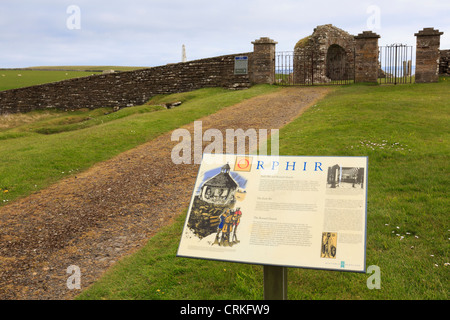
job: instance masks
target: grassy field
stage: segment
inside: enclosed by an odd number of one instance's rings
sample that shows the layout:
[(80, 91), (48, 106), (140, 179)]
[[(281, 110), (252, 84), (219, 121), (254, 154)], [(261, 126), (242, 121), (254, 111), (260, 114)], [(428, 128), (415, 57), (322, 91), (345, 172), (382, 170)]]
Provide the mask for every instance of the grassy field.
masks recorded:
[(37, 67), (33, 67), (21, 69), (0, 69), (0, 91), (25, 87), (75, 78), (89, 76), (95, 74), (100, 74), (105, 70), (113, 70), (122, 72), (125, 71), (130, 71), (145, 68), (143, 67), (108, 66), (41, 66)]
[[(437, 84), (418, 84), (395, 86), (377, 86), (355, 85), (337, 88), (334, 92), (280, 131), (280, 155), (369, 156), (369, 168), (367, 265), (378, 265), (381, 270), (381, 290), (369, 290), (366, 285), (370, 275), (299, 269), (289, 269), (288, 299), (392, 299), (409, 300), (448, 299), (449, 283), (449, 260), (450, 228), (448, 216), (449, 150), (450, 80), (442, 81)], [(137, 253), (121, 260), (94, 285), (82, 293), (77, 299), (220, 299), (243, 300), (263, 298), (263, 275), (261, 266), (178, 258), (176, 253), (186, 213), (186, 209), (174, 224), (166, 228), (148, 242), (147, 246)]]
[(30, 67), (25, 69), (35, 70), (56, 71), (60, 70), (65, 71), (71, 71), (94, 72), (103, 72), (104, 70), (125, 71), (131, 71), (146, 68), (148, 67), (142, 67), (136, 66), (138, 67), (122, 66), (37, 66), (35, 67)]
[[(392, 86), (353, 85), (337, 88), (327, 97), (280, 131), (280, 155), (322, 155), (369, 156), (369, 170), (367, 264), (381, 267), (382, 290), (368, 290), (366, 284), (368, 275), (297, 269), (289, 269), (289, 299), (448, 299), (450, 226), (448, 217), (449, 153), (449, 133), (450, 81), (446, 79), (437, 84), (419, 84)], [(158, 135), (247, 98), (279, 89), (264, 85), (241, 91), (230, 91), (222, 89), (204, 89), (189, 93), (155, 97), (148, 105), (124, 109), (114, 114), (109, 109), (83, 110), (74, 112), (42, 111), (0, 117), (0, 206), (43, 188), (65, 177), (86, 169), (92, 165), (152, 139)], [(78, 299), (263, 299), (262, 266), (246, 265), (179, 258), (175, 257), (186, 213), (185, 209), (176, 222), (151, 239), (143, 250), (118, 262), (101, 280), (80, 295)], [(170, 110), (163, 109), (156, 104), (182, 100), (182, 107)]]
[[(127, 108), (113, 113), (111, 109), (82, 110), (71, 112), (53, 111), (35, 111), (24, 114), (16, 114), (0, 116), (0, 206), (48, 186), (62, 178), (84, 170), (98, 162), (103, 161), (152, 139), (159, 135), (248, 98), (279, 89), (268, 85), (255, 86), (248, 90), (234, 91), (218, 88), (204, 89), (193, 92), (164, 96), (156, 96), (146, 105)], [(182, 106), (171, 110), (164, 109), (158, 104), (182, 100)]]
[(93, 74), (98, 74), (102, 72), (71, 71), (39, 70), (13, 69), (0, 69), (0, 91), (25, 87), (42, 84), (75, 78), (80, 77), (89, 76)]

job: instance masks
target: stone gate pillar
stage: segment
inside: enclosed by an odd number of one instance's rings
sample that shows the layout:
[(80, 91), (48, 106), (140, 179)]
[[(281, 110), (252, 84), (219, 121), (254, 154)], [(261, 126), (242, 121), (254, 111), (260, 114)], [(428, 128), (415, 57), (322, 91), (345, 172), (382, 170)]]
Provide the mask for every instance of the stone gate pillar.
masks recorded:
[(432, 28), (425, 28), (414, 35), (417, 37), (416, 58), (416, 63), (415, 82), (419, 83), (438, 82), (439, 78), (440, 42), (440, 36), (444, 33)]
[(375, 33), (371, 31), (365, 31), (355, 37), (355, 82), (368, 82), (377, 83), (378, 79), (379, 63), (379, 54), (378, 39), (381, 37)]
[(278, 43), (271, 39), (266, 37), (259, 38), (261, 39), (253, 41), (254, 49), (253, 54), (250, 62), (249, 71), (250, 81), (255, 84), (273, 84), (275, 81), (275, 56), (276, 44)]

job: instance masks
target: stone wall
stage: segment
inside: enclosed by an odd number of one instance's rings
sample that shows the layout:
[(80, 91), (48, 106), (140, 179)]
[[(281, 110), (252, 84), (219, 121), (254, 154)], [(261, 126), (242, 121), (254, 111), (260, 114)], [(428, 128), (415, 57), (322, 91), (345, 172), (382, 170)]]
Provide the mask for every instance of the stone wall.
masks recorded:
[(379, 52), (378, 39), (381, 37), (375, 33), (371, 31), (365, 31), (355, 36), (356, 43), (355, 48), (355, 82), (362, 82), (377, 83), (378, 79), (379, 71), (380, 67), (379, 56)]
[(415, 79), (416, 83), (423, 83), (438, 82), (439, 78), (440, 40), (440, 36), (444, 33), (432, 28), (425, 28), (414, 35), (417, 37), (416, 62), (416, 66)]
[(440, 55), (439, 74), (442, 75), (450, 75), (450, 50), (440, 50)]
[(250, 68), (251, 81), (254, 83), (275, 83), (275, 62), (276, 46), (277, 42), (267, 37), (263, 37), (251, 43), (255, 46), (254, 47), (253, 56), (249, 64)]
[(120, 108), (143, 104), (155, 95), (190, 91), (206, 87), (221, 87), (233, 89), (247, 88), (254, 82), (251, 75), (251, 69), (247, 75), (234, 75), (235, 56), (245, 55), (249, 57), (249, 66), (252, 59), (252, 53), (241, 53), (204, 59), (133, 71), (91, 76), (24, 88), (9, 90), (0, 92), (0, 114), (22, 112), (26, 112), (39, 109), (54, 108), (65, 110), (73, 110), (83, 108), (116, 107)]

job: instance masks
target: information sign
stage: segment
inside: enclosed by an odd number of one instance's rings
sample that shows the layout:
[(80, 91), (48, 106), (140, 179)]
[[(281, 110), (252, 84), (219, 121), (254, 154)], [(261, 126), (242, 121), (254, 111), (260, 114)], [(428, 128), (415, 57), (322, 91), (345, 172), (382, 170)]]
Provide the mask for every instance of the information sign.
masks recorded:
[(235, 63), (234, 74), (237, 75), (247, 75), (248, 73), (248, 56), (239, 56), (235, 57)]
[(366, 241), (368, 157), (260, 156), (218, 155), (205, 154), (202, 160), (178, 250), (177, 256), (204, 259), (277, 266), (360, 272), (365, 272)]

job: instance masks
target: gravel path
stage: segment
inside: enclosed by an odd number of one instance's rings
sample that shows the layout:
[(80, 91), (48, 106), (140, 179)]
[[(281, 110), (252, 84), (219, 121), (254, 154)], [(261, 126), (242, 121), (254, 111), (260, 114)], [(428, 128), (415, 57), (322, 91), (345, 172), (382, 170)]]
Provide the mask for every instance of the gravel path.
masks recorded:
[[(80, 266), (82, 288), (86, 288), (95, 281), (117, 260), (138, 250), (163, 226), (169, 224), (188, 207), (198, 169), (198, 165), (174, 165), (171, 160), (171, 150), (177, 143), (171, 141), (171, 132), (109, 160), (98, 164), (83, 173), (67, 178), (44, 190), (0, 208), (0, 299), (23, 300), (61, 300), (72, 299), (80, 291), (68, 289), (66, 284), (69, 276), (66, 271), (70, 265)], [(253, 98), (222, 110), (213, 115), (203, 118), (203, 132), (210, 128), (222, 130), (230, 129), (277, 129), (296, 118), (306, 109), (329, 92), (329, 88), (311, 87), (294, 87), (283, 89), (277, 92)], [(184, 127), (193, 133), (193, 123)]]

